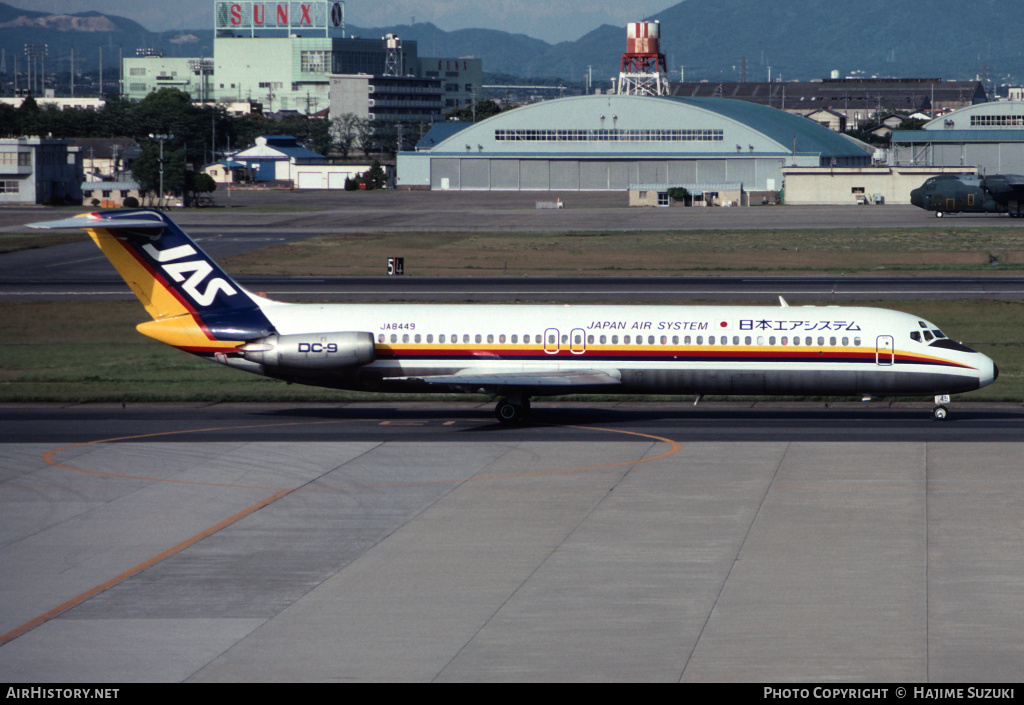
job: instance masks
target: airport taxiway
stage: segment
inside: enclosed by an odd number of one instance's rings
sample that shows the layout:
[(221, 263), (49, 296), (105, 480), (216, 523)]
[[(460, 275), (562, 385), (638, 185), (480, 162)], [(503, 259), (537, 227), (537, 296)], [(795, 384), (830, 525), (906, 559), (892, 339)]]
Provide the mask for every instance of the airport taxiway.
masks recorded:
[[(499, 427), (488, 403), (382, 403), (330, 405), (13, 405), (0, 408), (0, 680), (11, 683), (181, 681), (698, 681), (1013, 682), (1019, 678), (1024, 624), (1021, 462), (1024, 410), (1018, 405), (953, 404), (948, 422), (931, 422), (928, 403), (911, 405), (536, 403), (532, 424)], [(911, 207), (676, 209), (627, 209), (620, 194), (572, 194), (564, 211), (533, 209), (537, 194), (410, 193), (381, 206), (380, 194), (359, 194), (360, 200), (296, 192), (287, 202), (310, 207), (287, 213), (233, 213), (230, 207), (174, 215), (216, 257), (328, 232), (488, 229), (524, 230), (1015, 226), (1006, 218), (935, 219)], [(110, 267), (87, 242), (0, 257), (0, 280), (21, 287), (28, 281), (106, 285)], [(53, 217), (43, 209), (0, 209), (1, 231)]]
[(331, 405), (19, 405), (2, 409), (0, 509), (0, 678), (8, 682), (257, 681), (494, 681), (529, 680), (982, 682), (1017, 680), (1024, 618), (1019, 528), (1024, 522), (1019, 453), (1024, 417), (1019, 405), (957, 407), (947, 423), (928, 421), (927, 409), (748, 405), (536, 405), (538, 423), (500, 428), (485, 403)]

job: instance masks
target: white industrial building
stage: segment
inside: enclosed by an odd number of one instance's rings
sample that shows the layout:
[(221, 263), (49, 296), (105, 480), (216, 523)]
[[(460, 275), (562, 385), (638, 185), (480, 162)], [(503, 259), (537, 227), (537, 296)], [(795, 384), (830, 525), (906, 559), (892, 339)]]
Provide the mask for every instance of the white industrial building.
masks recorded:
[[(420, 58), (415, 41), (345, 37), (344, 3), (322, 0), (291, 1), (287, 0), (218, 0), (213, 3), (214, 41), (211, 56), (172, 58), (146, 51), (123, 59), (124, 96), (135, 101), (166, 86), (188, 92), (193, 99), (223, 103), (259, 103), (266, 113), (291, 109), (308, 115), (326, 110), (331, 102), (330, 75), (358, 75), (432, 79), (441, 93), (433, 97), (428, 119), (438, 119), (443, 111), (461, 107), (474, 100), (482, 84), (482, 61), (474, 58)], [(355, 107), (345, 108), (336, 99), (334, 109), (359, 114), (374, 97), (365, 93), (348, 101)]]
[(782, 189), (783, 167), (870, 167), (873, 155), (865, 146), (808, 119), (754, 103), (714, 98), (680, 98), (615, 95), (593, 95), (553, 100), (510, 110), (478, 123), (437, 125), (421, 142), (416, 152), (403, 152), (398, 155), (398, 187), (463, 190), (627, 190), (632, 184), (668, 184), (736, 183), (753, 196)]

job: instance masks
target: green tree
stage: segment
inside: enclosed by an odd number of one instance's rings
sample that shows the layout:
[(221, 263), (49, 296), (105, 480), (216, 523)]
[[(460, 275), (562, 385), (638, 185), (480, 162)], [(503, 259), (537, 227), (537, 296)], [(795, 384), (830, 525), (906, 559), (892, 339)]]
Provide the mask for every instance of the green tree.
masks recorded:
[[(156, 204), (162, 204), (164, 200), (160, 192), (160, 155), (159, 144), (154, 140), (144, 140), (139, 157), (133, 162), (131, 170), (134, 179), (139, 183), (142, 190), (148, 194), (156, 194)], [(171, 192), (181, 192), (185, 185), (185, 153), (183, 149), (171, 149), (165, 145), (164, 152), (163, 175), (164, 194)], [(150, 198), (151, 204), (154, 199)]]
[(456, 109), (446, 114), (447, 119), (465, 122), (479, 122), (486, 119), (503, 112), (502, 107), (492, 100), (488, 99), (477, 101), (475, 108), (471, 105)]
[(383, 168), (378, 160), (373, 160), (369, 171), (364, 174), (363, 177), (368, 189), (380, 189), (385, 187), (386, 183), (386, 176)]

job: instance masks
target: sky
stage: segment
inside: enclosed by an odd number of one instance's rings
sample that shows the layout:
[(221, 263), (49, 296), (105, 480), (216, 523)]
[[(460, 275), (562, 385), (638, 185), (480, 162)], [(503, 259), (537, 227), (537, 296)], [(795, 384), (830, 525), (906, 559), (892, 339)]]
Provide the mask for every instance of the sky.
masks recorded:
[[(521, 33), (552, 43), (575, 40), (603, 24), (622, 24), (643, 19), (677, 3), (681, 0), (590, 0), (583, 2), (564, 0), (504, 0), (498, 3), (469, 0), (349, 0), (346, 4), (346, 22), (352, 25), (368, 27), (428, 21), (446, 31), (468, 28), (500, 29), (508, 32)], [(132, 19), (153, 31), (212, 27), (212, 0), (39, 0), (1, 0), (15, 7), (43, 12), (74, 13), (95, 10)]]

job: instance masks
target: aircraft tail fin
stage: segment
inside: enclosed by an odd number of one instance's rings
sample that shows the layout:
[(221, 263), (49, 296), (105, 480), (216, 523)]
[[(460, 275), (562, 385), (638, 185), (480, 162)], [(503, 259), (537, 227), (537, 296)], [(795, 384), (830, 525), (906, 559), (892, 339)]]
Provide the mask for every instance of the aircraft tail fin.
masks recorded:
[(211, 259), (164, 213), (153, 210), (121, 210), (90, 213), (64, 220), (32, 224), (36, 228), (73, 228), (86, 230), (141, 302), (153, 320), (139, 325), (140, 332), (177, 347), (201, 354), (229, 351), (246, 341), (273, 334), (273, 327), (252, 295), (236, 283)]

